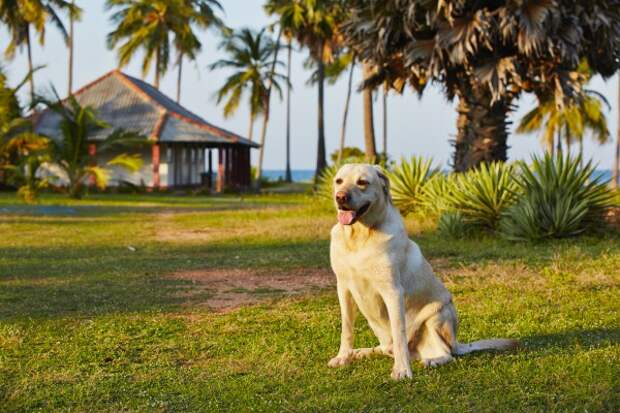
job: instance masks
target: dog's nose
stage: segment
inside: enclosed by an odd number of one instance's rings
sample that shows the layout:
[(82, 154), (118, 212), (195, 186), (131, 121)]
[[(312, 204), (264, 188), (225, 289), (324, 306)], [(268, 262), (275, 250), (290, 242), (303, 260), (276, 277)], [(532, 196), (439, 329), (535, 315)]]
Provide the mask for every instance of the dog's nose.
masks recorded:
[(348, 194), (344, 191), (338, 191), (335, 196), (336, 200), (336, 202), (340, 205), (344, 204), (348, 202), (349, 198)]

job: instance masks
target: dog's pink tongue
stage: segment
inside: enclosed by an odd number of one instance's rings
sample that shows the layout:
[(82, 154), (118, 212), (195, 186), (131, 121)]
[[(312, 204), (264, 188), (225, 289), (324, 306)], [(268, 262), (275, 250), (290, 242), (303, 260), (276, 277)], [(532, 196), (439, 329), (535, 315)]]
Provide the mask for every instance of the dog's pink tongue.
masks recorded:
[(338, 220), (340, 224), (345, 225), (350, 225), (353, 223), (356, 214), (355, 211), (345, 211), (339, 210), (338, 213)]

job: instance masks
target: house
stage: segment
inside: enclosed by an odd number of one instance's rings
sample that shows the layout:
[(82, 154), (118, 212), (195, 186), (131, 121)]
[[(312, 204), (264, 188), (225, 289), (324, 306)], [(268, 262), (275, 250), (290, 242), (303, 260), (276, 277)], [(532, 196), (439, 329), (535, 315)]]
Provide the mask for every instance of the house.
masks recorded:
[[(213, 125), (172, 100), (149, 84), (116, 69), (74, 92), (74, 96), (81, 105), (93, 107), (100, 118), (110, 124), (111, 128), (94, 133), (90, 140), (89, 151), (96, 156), (97, 142), (106, 137), (112, 129), (119, 128), (136, 131), (150, 138), (154, 143), (141, 153), (144, 165), (140, 171), (132, 173), (119, 168), (113, 168), (110, 185), (118, 185), (125, 182), (154, 189), (181, 188), (204, 186), (219, 192), (226, 188), (241, 189), (250, 187), (250, 151), (258, 145), (234, 133)], [(60, 116), (46, 109), (34, 116), (35, 132), (53, 137), (58, 135)], [(101, 158), (97, 162), (103, 165), (108, 159)], [(211, 188), (214, 177), (216, 188)]]

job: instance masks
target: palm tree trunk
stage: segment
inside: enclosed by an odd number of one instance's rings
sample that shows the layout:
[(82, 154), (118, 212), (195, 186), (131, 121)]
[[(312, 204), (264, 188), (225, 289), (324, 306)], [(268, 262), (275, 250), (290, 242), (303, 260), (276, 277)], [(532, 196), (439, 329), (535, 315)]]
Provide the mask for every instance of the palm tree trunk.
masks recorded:
[(278, 54), (279, 52), (282, 33), (282, 28), (280, 28), (275, 47), (274, 55), (270, 71), (269, 85), (267, 89), (264, 101), (264, 109), (263, 122), (260, 140), (259, 156), (255, 178), (255, 184), (259, 187), (262, 174), (262, 167), (264, 155), (264, 151), (267, 128), (270, 114), (270, 99), (273, 82), (273, 77), (275, 72)]
[[(72, 95), (73, 83), (73, 71), (74, 49), (74, 21), (73, 14), (69, 11), (69, 27), (68, 50), (68, 86), (67, 84), (68, 92), (68, 96)], [(72, 0), (72, 5), (76, 4)]]
[(507, 116), (510, 106), (510, 102), (508, 98), (492, 103), (492, 98), (489, 92), (473, 89), (466, 83), (461, 85), (458, 92), (459, 101), (457, 110), (458, 114), (457, 121), (457, 135), (454, 144), (455, 148), (453, 162), (453, 167), (456, 172), (462, 172), (475, 167), (483, 162), (502, 161), (507, 160)]
[[(369, 162), (375, 160), (377, 155), (376, 151), (373, 108), (372, 93), (372, 89), (366, 88), (363, 90), (364, 118), (364, 131), (365, 149), (366, 157)], [(370, 76), (370, 68), (367, 64), (363, 64), (364, 80)]]
[(254, 124), (255, 122), (255, 117), (256, 117), (254, 113), (251, 113), (250, 116), (250, 121), (248, 135), (248, 139), (251, 143), (253, 139)]
[(292, 176), (290, 160), (290, 145), (291, 123), (290, 117), (291, 113), (291, 73), (292, 51), (292, 37), (288, 37), (288, 42), (287, 72), (287, 98), (286, 105), (286, 159), (285, 182), (292, 182)]
[(571, 138), (568, 126), (565, 126), (566, 142), (567, 155), (570, 157), (571, 153)]
[(182, 74), (183, 54), (184, 53), (179, 53), (178, 62), (178, 71), (177, 84), (177, 88), (176, 103), (180, 103), (181, 92)]
[(352, 59), (351, 64), (348, 81), (348, 85), (344, 111), (342, 123), (341, 127), (340, 142), (337, 160), (337, 164), (340, 164), (342, 160), (345, 144), (346, 128), (350, 103), (351, 96), (352, 92), (352, 86), (353, 76), (355, 64), (355, 55)]
[(160, 60), (161, 58), (160, 53), (160, 49), (161, 48), (157, 47), (156, 52), (155, 72), (155, 76), (154, 87), (159, 90), (160, 82)]
[(579, 157), (581, 158), (581, 162), (583, 162), (584, 144), (583, 139), (583, 135), (579, 140)]
[(384, 91), (383, 96), (383, 150), (383, 154), (386, 161), (387, 161), (387, 127), (388, 129), (387, 120), (387, 102), (388, 90), (384, 84), (383, 91)]
[(34, 75), (33, 70), (32, 51), (30, 35), (30, 26), (31, 25), (27, 24), (26, 29), (26, 35), (27, 55), (29, 83), (30, 87), (31, 103), (35, 101), (35, 92)]
[(320, 42), (317, 63), (318, 68), (317, 72), (318, 76), (318, 110), (317, 115), (318, 129), (317, 158), (315, 174), (315, 182), (316, 184), (323, 170), (327, 165), (326, 158), (324, 123), (324, 86), (325, 76), (324, 53), (324, 42)]
[(562, 145), (562, 139), (561, 132), (561, 128), (559, 127), (557, 131), (557, 144), (556, 151), (558, 156), (562, 155), (563, 150)]

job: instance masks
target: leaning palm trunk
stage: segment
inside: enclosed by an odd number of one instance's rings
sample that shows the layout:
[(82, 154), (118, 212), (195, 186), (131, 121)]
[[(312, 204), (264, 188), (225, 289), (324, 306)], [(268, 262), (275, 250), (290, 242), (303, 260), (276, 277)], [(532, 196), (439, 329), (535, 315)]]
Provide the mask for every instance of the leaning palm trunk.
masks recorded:
[(317, 115), (318, 129), (317, 156), (317, 160), (315, 174), (315, 183), (318, 183), (319, 178), (327, 165), (326, 158), (325, 142), (324, 123), (324, 87), (325, 75), (324, 52), (324, 44), (322, 41), (319, 46), (320, 48), (317, 61), (318, 68), (317, 72), (318, 78), (318, 117)]
[(387, 120), (387, 102), (388, 90), (386, 86), (384, 84), (383, 91), (383, 99), (382, 103), (383, 113), (383, 152), (385, 159), (386, 162), (387, 160), (387, 127), (388, 129)]
[[(367, 161), (373, 161), (376, 157), (376, 151), (373, 110), (372, 89), (366, 87), (363, 91), (364, 113), (364, 130), (365, 150)], [(366, 79), (370, 74), (370, 68), (367, 63), (363, 65), (364, 79)]]
[(32, 48), (30, 36), (30, 27), (31, 26), (27, 25), (26, 30), (26, 35), (27, 57), (28, 67), (31, 102), (34, 103), (35, 99), (35, 92), (34, 75), (32, 55)]
[(351, 63), (348, 82), (348, 86), (343, 117), (341, 128), (340, 141), (339, 150), (337, 160), (337, 164), (341, 164), (345, 144), (346, 128), (350, 104), (350, 100), (352, 91), (352, 83), (355, 64), (355, 57), (353, 57)]
[(491, 93), (470, 89), (465, 92), (461, 91), (459, 95), (457, 126), (457, 136), (454, 144), (455, 148), (453, 164), (455, 172), (461, 172), (471, 169), (484, 162), (503, 161), (507, 160), (507, 115), (510, 110), (510, 104), (508, 98), (492, 103)]
[(290, 120), (291, 108), (291, 72), (292, 50), (292, 37), (289, 36), (288, 41), (287, 73), (287, 90), (286, 113), (286, 159), (285, 182), (292, 182), (292, 176), (290, 160), (290, 140), (291, 124)]
[(248, 139), (251, 143), (253, 139), (253, 137), (254, 125), (256, 116), (254, 113), (251, 113), (250, 116), (250, 121), (248, 135)]
[(184, 53), (179, 53), (178, 62), (178, 71), (177, 82), (177, 86), (176, 103), (180, 103), (181, 92), (182, 74), (183, 54)]
[(264, 155), (264, 150), (266, 135), (270, 112), (270, 100), (273, 83), (273, 79), (275, 72), (282, 34), (282, 28), (280, 28), (277, 39), (274, 52), (274, 56), (270, 70), (269, 81), (269, 85), (267, 88), (264, 103), (264, 109), (263, 122), (260, 139), (259, 158), (255, 178), (255, 183), (257, 187), (259, 187), (262, 174), (262, 167)]
[[(69, 27), (68, 50), (68, 95), (72, 95), (73, 83), (73, 72), (74, 38), (74, 21), (73, 14), (69, 13)], [(76, 4), (72, 1), (72, 5)]]
[(155, 74), (154, 87), (159, 90), (160, 82), (160, 66), (161, 60), (160, 50), (159, 46), (156, 50)]

